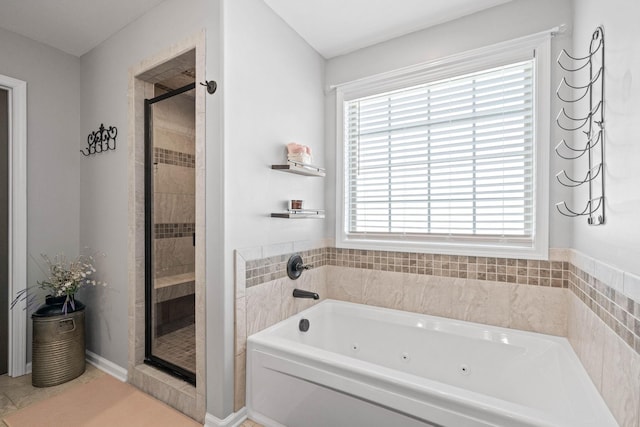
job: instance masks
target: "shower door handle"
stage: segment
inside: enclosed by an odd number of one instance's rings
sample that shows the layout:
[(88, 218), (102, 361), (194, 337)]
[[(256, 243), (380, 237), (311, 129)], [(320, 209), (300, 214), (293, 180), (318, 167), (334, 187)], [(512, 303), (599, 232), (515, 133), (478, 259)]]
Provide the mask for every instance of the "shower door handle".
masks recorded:
[(192, 233), (192, 243), (195, 248), (196, 244), (196, 233), (194, 233), (196, 232)]

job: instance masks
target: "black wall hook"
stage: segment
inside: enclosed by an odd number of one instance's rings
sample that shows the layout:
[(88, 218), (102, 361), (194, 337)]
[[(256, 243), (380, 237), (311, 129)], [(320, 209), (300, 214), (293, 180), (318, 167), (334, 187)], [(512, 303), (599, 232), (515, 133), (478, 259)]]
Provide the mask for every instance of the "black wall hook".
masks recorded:
[(209, 94), (213, 94), (216, 92), (217, 88), (217, 84), (215, 80), (208, 81), (204, 80), (206, 81), (203, 84), (201, 81), (200, 85), (205, 86), (206, 86), (207, 90), (207, 91)]

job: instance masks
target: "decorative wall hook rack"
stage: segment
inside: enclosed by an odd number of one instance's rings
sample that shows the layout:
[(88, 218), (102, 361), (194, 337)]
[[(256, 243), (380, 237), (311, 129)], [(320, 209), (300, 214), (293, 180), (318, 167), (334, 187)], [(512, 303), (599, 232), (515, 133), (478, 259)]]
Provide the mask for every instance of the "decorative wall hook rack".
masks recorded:
[[(589, 88), (599, 79), (602, 74), (602, 69), (599, 69), (598, 72), (587, 85), (575, 86), (567, 82), (566, 77), (562, 78), (561, 82), (556, 91), (556, 94), (561, 101), (568, 103), (573, 103), (577, 102), (581, 100), (589, 94)], [(561, 94), (563, 86), (572, 90), (577, 91), (583, 91), (580, 96), (571, 100), (563, 98)]]
[(102, 123), (98, 130), (90, 133), (87, 138), (87, 147), (80, 151), (84, 156), (88, 156), (94, 154), (116, 149), (117, 127), (111, 126), (106, 129)]
[[(581, 157), (590, 150), (594, 149), (594, 148), (600, 141), (602, 137), (602, 132), (598, 132), (595, 136), (591, 138), (587, 141), (587, 145), (583, 148), (575, 148), (571, 146), (563, 139), (556, 145), (555, 150), (556, 154), (560, 157), (567, 160), (573, 160), (577, 159)], [(569, 150), (576, 154), (571, 155), (569, 154), (566, 155), (561, 153), (561, 149), (565, 151)]]
[[(604, 221), (596, 223), (594, 217), (589, 212), (595, 212), (602, 207), (603, 197), (598, 197), (588, 201), (584, 209), (580, 212), (576, 212), (569, 208), (565, 201), (556, 204), (557, 210), (562, 214), (569, 217), (575, 217), (589, 215), (587, 220), (589, 225), (599, 225), (604, 223)], [(594, 205), (594, 201), (597, 203)]]
[(565, 170), (562, 170), (556, 174), (556, 178), (559, 183), (567, 187), (576, 187), (589, 182), (595, 179), (600, 173), (602, 169), (602, 164), (599, 164), (593, 168), (597, 170), (590, 169), (586, 174), (584, 179), (579, 180), (573, 179), (567, 174)]
[[(593, 118), (599, 111), (602, 105), (602, 101), (600, 101), (593, 110), (590, 110), (586, 117), (578, 117), (578, 118), (570, 116), (566, 111), (564, 107), (560, 111), (556, 118), (556, 122), (558, 126), (562, 129), (566, 131), (575, 131), (580, 130), (589, 124), (589, 132), (585, 131), (586, 135), (590, 133), (593, 122), (600, 125), (601, 122), (594, 120)], [(572, 128), (562, 125), (561, 120), (563, 117), (565, 121), (568, 120), (573, 122), (580, 123), (578, 126)]]
[[(576, 117), (569, 113), (562, 107), (556, 118), (556, 125), (565, 132), (578, 132), (587, 137), (584, 147), (568, 144), (564, 138), (556, 145), (555, 150), (558, 156), (567, 160), (576, 160), (586, 155), (588, 164), (585, 176), (581, 179), (572, 178), (564, 169), (557, 173), (556, 178), (560, 184), (566, 187), (578, 187), (586, 185), (588, 189), (588, 199), (583, 210), (572, 209), (563, 201), (556, 204), (557, 210), (563, 215), (570, 217), (586, 216), (589, 225), (600, 225), (605, 223), (604, 150), (604, 80), (605, 64), (604, 57), (605, 49), (603, 28), (598, 26), (591, 36), (588, 55), (581, 57), (574, 57), (563, 49), (556, 60), (560, 68), (577, 78), (583, 78), (586, 84), (570, 84), (566, 77), (563, 77), (556, 91), (557, 97), (563, 102), (574, 106), (575, 111), (588, 99), (588, 109), (586, 115)], [(581, 77), (588, 72), (587, 78)]]

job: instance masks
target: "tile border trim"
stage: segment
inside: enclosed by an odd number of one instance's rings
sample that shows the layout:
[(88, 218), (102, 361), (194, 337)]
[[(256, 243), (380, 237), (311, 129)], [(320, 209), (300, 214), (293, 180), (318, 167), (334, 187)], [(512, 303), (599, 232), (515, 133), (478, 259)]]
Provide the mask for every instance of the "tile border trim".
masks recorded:
[[(448, 277), (562, 288), (568, 288), (568, 263), (564, 261), (544, 261), (509, 258), (461, 256), (407, 252), (347, 249), (330, 247), (299, 252), (305, 262), (317, 267), (326, 265), (374, 270)], [(290, 253), (246, 261), (246, 287), (254, 286), (286, 276), (286, 262), (293, 253)]]
[(154, 239), (176, 238), (183, 237), (192, 237), (195, 232), (196, 227), (194, 223), (155, 223), (154, 226)]
[[(286, 269), (287, 260), (295, 253), (288, 253), (255, 260), (246, 261), (246, 288), (258, 285), (287, 276)], [(301, 256), (305, 264), (309, 264), (316, 268), (327, 265), (327, 248), (313, 249), (298, 252)]]
[(196, 162), (195, 155), (191, 154), (163, 148), (156, 147), (153, 149), (154, 159), (154, 163), (159, 164), (165, 164), (186, 167), (191, 168), (195, 168)]

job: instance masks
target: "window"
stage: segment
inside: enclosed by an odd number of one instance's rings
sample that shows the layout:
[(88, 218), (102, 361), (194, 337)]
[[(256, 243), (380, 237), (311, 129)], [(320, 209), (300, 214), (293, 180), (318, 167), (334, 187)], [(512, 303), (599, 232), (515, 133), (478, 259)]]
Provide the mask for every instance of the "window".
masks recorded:
[(521, 48), (497, 49), (493, 58), (486, 54), (431, 69), (427, 66), (417, 72), (397, 75), (362, 86), (339, 88), (343, 122), (341, 156), (343, 176), (339, 202), (342, 207), (338, 244), (347, 247), (373, 247), (430, 251), (440, 253), (505, 255), (546, 258), (548, 202), (545, 203), (547, 175), (548, 118), (540, 121), (540, 116), (550, 113), (548, 108), (540, 115), (541, 93), (549, 93), (541, 76), (540, 63), (532, 48)]

